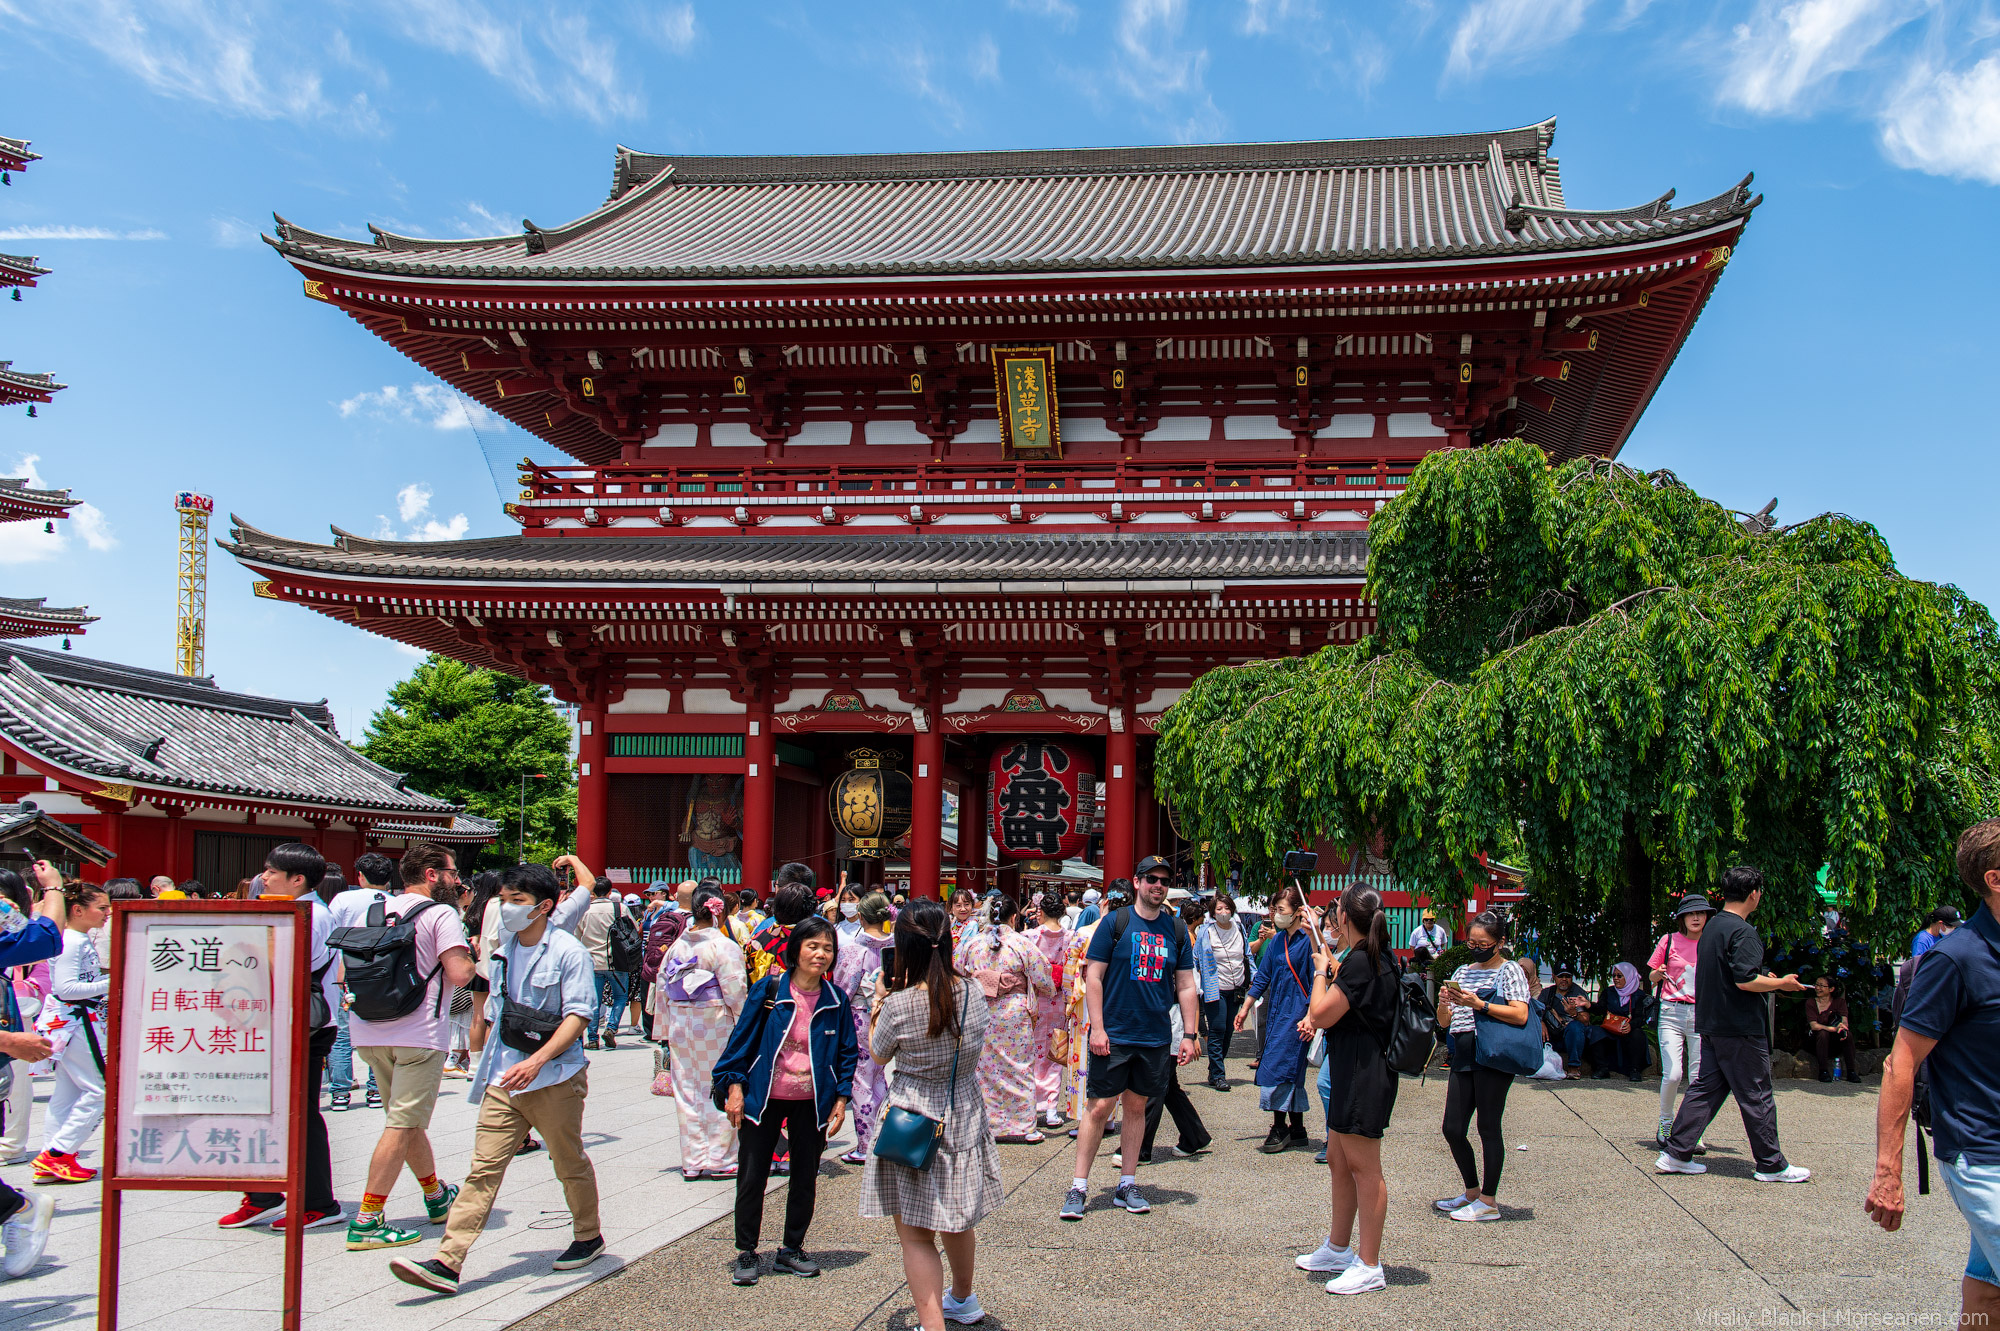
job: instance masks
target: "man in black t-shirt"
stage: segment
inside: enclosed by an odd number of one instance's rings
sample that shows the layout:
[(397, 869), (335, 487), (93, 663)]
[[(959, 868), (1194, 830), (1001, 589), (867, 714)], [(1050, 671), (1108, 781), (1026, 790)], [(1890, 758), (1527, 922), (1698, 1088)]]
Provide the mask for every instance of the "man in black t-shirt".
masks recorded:
[(1692, 1161), (1702, 1136), (1727, 1096), (1735, 1096), (1753, 1152), (1756, 1180), (1766, 1182), (1803, 1182), (1811, 1171), (1787, 1162), (1779, 1145), (1770, 1064), (1766, 999), (1767, 992), (1800, 992), (1806, 988), (1795, 974), (1780, 977), (1762, 973), (1764, 946), (1748, 918), (1760, 905), (1764, 879), (1759, 870), (1739, 865), (1721, 876), (1722, 910), (1711, 916), (1699, 940), (1696, 967), (1696, 1029), (1703, 1042), (1698, 1074), (1682, 1100), (1665, 1148), (1656, 1160), (1656, 1173), (1705, 1174), (1706, 1166)]

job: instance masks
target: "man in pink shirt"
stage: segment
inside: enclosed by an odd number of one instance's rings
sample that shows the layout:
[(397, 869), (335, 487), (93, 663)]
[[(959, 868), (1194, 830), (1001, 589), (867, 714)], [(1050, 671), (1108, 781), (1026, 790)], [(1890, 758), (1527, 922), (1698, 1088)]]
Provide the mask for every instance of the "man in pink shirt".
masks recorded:
[[(465, 988), (476, 972), (459, 912), (431, 899), (438, 887), (456, 888), (460, 883), (451, 851), (430, 843), (413, 843), (404, 851), (399, 868), (404, 894), (382, 903), (387, 920), (415, 919), (415, 972), (427, 980), (422, 1002), (404, 1016), (384, 1021), (365, 1020), (357, 1013), (350, 1015), (350, 1039), (356, 1053), (376, 1075), (385, 1113), (385, 1127), (372, 1156), (361, 1208), (348, 1228), (347, 1249), (356, 1251), (405, 1246), (421, 1239), (421, 1230), (396, 1228), (385, 1219), (386, 1199), (406, 1163), (421, 1186), (429, 1222), (441, 1225), (448, 1214), (458, 1187), (440, 1182), (427, 1130), (435, 1106), (450, 1039), (448, 987)], [(366, 919), (348, 919), (340, 910), (348, 894), (336, 899), (336, 925), (361, 925)], [(373, 903), (358, 900), (356, 910), (364, 910)]]

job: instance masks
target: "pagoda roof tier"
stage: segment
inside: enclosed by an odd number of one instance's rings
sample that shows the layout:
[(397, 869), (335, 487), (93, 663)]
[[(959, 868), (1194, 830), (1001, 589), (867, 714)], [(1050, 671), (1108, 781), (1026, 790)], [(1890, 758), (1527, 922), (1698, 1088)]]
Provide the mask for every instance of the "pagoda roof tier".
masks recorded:
[(41, 155), (28, 150), (31, 140), (15, 138), (0, 135), (0, 170), (11, 171), (24, 170), (29, 163), (41, 159)]
[(416, 277), (547, 282), (719, 280), (1267, 269), (1558, 254), (1639, 245), (1742, 220), (1757, 204), (1744, 183), (1698, 203), (1673, 208), (1672, 192), (1631, 207), (1593, 212), (1567, 207), (1552, 144), (1554, 120), (1517, 129), (1430, 137), (1026, 151), (723, 157), (617, 153), (612, 197), (603, 207), (568, 224), (491, 238), (437, 241), (375, 230), (372, 243), (313, 233), (280, 218), (273, 245), (294, 261), (352, 272)]
[(334, 581), (419, 584), (424, 597), (459, 605), (541, 599), (557, 589), (588, 589), (609, 600), (639, 593), (745, 595), (1210, 591), (1245, 583), (1350, 581), (1366, 576), (1367, 540), (1365, 531), (1280, 531), (1193, 533), (910, 535), (743, 533), (717, 536), (537, 538), (522, 536), (434, 542), (379, 542), (335, 530), (335, 544), (321, 545), (270, 535), (233, 518), (232, 539), (221, 544), (241, 562), (269, 579), (295, 575)]
[(38, 520), (63, 517), (81, 501), (72, 498), (69, 490), (32, 488), (27, 478), (0, 478), (0, 523), (25, 520)]
[(401, 836), (443, 845), (485, 845), (499, 838), (500, 821), (459, 812), (448, 827), (438, 827), (419, 823), (390, 820), (373, 824), (369, 833), (376, 838)]
[(90, 615), (87, 607), (60, 608), (48, 607), (44, 598), (0, 598), (0, 638), (17, 639), (58, 635), (82, 635), (88, 624), (97, 622), (98, 617)]
[(48, 275), (52, 270), (39, 265), (37, 257), (0, 254), (0, 287), (34, 287), (39, 276)]
[(53, 394), (68, 386), (55, 380), (51, 374), (13, 371), (11, 361), (0, 361), (0, 406), (28, 403), (48, 403), (52, 401)]
[(340, 740), (327, 704), (286, 701), (220, 690), (213, 682), (36, 649), (0, 647), (0, 735), (53, 775), (75, 777), (131, 788), (123, 798), (205, 803), (269, 801), (337, 814), (379, 811), (447, 826), (460, 807), (405, 788), (403, 777), (366, 759)]

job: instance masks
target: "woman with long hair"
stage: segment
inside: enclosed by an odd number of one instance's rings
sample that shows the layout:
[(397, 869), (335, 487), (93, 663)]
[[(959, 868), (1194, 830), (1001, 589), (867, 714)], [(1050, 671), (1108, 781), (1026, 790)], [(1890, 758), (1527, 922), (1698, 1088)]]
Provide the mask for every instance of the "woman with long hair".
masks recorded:
[(1234, 898), (1219, 891), (1210, 904), (1207, 918), (1193, 934), (1208, 1043), (1208, 1085), (1217, 1092), (1231, 1091), (1224, 1064), (1251, 976), (1246, 932), (1237, 924)]
[[(923, 1331), (945, 1331), (945, 1320), (971, 1325), (983, 1317), (973, 1290), (976, 1225), (1003, 1202), (999, 1162), (977, 1072), (992, 1019), (980, 986), (959, 976), (953, 965), (949, 916), (936, 901), (917, 897), (896, 917), (893, 961), (870, 1012), (870, 1047), (877, 1062), (894, 1065), (889, 1103), (944, 1125), (928, 1170), (918, 1171), (873, 1154), (866, 1163), (860, 1208), (863, 1218), (895, 1218), (907, 1281)], [(948, 1289), (938, 1250), (940, 1242), (952, 1272)]]
[[(1477, 1017), (1483, 1014), (1516, 1026), (1525, 1025), (1531, 1015), (1529, 986), (1518, 964), (1499, 955), (1510, 928), (1505, 913), (1490, 909), (1476, 916), (1466, 932), (1470, 957), (1439, 990), (1436, 1019), (1459, 1038), (1448, 1081), (1442, 1131), (1465, 1185), (1461, 1194), (1434, 1202), (1436, 1209), (1459, 1221), (1491, 1221), (1502, 1217), (1495, 1200), (1506, 1152), (1502, 1121), (1512, 1073), (1478, 1064), (1476, 1054)], [(1478, 1161), (1468, 1141), (1468, 1127), (1476, 1113), (1481, 1149)]]
[(1036, 1124), (1036, 1085), (1034, 1073), (1034, 1005), (1039, 998), (1054, 994), (1053, 981), (1041, 952), (1018, 931), (1020, 904), (1010, 895), (993, 898), (989, 927), (959, 944), (955, 958), (957, 969), (979, 983), (992, 1014), (978, 1070), (980, 1084), (998, 1140), (1035, 1144), (1045, 1139)]
[(1044, 1128), (1059, 1128), (1064, 1120), (1068, 1058), (1067, 1011), (1068, 1002), (1067, 963), (1074, 932), (1066, 924), (1061, 893), (1050, 889), (1040, 900), (1040, 923), (1027, 934), (1048, 968), (1051, 984), (1050, 992), (1036, 995), (1033, 1008), (1033, 1072), (1036, 1108)]
[(1323, 938), (1317, 950), (1309, 1019), (1327, 1034), (1321, 1083), (1327, 1090), (1326, 1119), (1331, 1191), (1331, 1222), (1327, 1240), (1317, 1251), (1298, 1257), (1299, 1269), (1332, 1275), (1325, 1288), (1332, 1294), (1355, 1294), (1386, 1288), (1380, 1253), (1388, 1201), (1381, 1161), (1381, 1141), (1394, 1108), (1399, 1081), (1384, 1052), (1401, 1002), (1399, 971), (1390, 944), (1386, 915), (1379, 892), (1356, 883), (1344, 891), (1334, 909), (1329, 938)]
[[(1272, 1126), (1259, 1151), (1272, 1155), (1309, 1141), (1303, 1117), (1311, 1101), (1306, 1086), (1309, 1071), (1305, 1054), (1314, 1029), (1307, 1017), (1310, 1001), (1314, 943), (1307, 926), (1304, 897), (1294, 884), (1281, 886), (1271, 897), (1271, 921), (1274, 931), (1263, 948), (1249, 992), (1250, 998), (1266, 997), (1267, 1005), (1263, 1014), (1263, 1042), (1256, 1072), (1261, 1110), (1272, 1114)], [(1248, 1011), (1239, 1007), (1233, 1028), (1240, 1031)]]
[(104, 1053), (110, 977), (90, 932), (103, 926), (109, 915), (109, 896), (97, 885), (72, 880), (62, 884), (64, 949), (51, 966), (51, 994), (37, 1021), (37, 1030), (50, 1040), (56, 1073), (45, 1126), (44, 1148), (32, 1163), (36, 1183), (85, 1183), (96, 1177), (98, 1171), (81, 1165), (76, 1154), (102, 1120), (104, 1109)]
[(886, 1071), (867, 1049), (866, 1012), (881, 981), (884, 955), (892, 943), (893, 912), (886, 894), (874, 890), (861, 899), (858, 912), (863, 928), (851, 938), (844, 938), (833, 971), (834, 980), (849, 996), (853, 1003), (858, 1055), (852, 1079), (851, 1109), (855, 1135), (854, 1147), (840, 1157), (843, 1163), (858, 1165), (866, 1161), (877, 1115), (887, 1096), (888, 1083)]
[[(50, 991), (50, 964), (44, 960), (10, 968), (11, 974), (0, 975), (0, 983), (8, 986), (0, 996), (0, 1004), (6, 1004), (4, 1029), (16, 1032), (30, 1032)], [(36, 1153), (28, 1147), (34, 1099), (33, 1079), (26, 1064), (16, 1064), (5, 1100), (4, 1126), (0, 1126), (0, 1164), (16, 1164), (30, 1161)], [(35, 903), (21, 877), (12, 870), (0, 869), (0, 895), (24, 919), (32, 921), (36, 916)]]
[(725, 1112), (742, 1141), (734, 1214), (737, 1255), (730, 1274), (733, 1285), (754, 1285), (762, 1274), (758, 1249), (773, 1151), (782, 1131), (795, 1158), (789, 1178), (783, 1235), (773, 1269), (810, 1279), (821, 1272), (802, 1249), (815, 1209), (820, 1160), (827, 1138), (839, 1132), (850, 1098), (857, 1049), (850, 996), (829, 977), (840, 948), (836, 926), (817, 916), (801, 922), (787, 940), (784, 969), (770, 973), (749, 992), (727, 1046), (713, 1071), (713, 1089), (724, 1096)]
[(1691, 894), (1683, 897), (1673, 916), (1673, 930), (1660, 938), (1649, 959), (1650, 981), (1659, 987), (1657, 1029), (1662, 1071), (1657, 1146), (1663, 1151), (1676, 1112), (1679, 1096), (1698, 1072), (1701, 1040), (1694, 1023), (1698, 941), (1713, 908), (1705, 895)]
[(706, 883), (694, 892), (691, 923), (663, 956), (660, 971), (661, 996), (665, 1001), (667, 1037), (673, 1053), (671, 1076), (679, 1118), (683, 1177), (690, 1180), (706, 1177), (735, 1178), (738, 1173), (737, 1134), (727, 1115), (713, 1104), (713, 1073), (744, 1008), (747, 987), (743, 948), (720, 928), (726, 909), (724, 894)]

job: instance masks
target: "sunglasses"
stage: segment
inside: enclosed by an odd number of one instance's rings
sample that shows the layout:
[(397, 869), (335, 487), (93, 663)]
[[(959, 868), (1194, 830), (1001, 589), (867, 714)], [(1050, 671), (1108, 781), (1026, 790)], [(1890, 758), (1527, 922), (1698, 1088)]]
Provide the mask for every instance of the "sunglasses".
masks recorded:
[(1149, 874), (1143, 878), (1143, 881), (1149, 884), (1170, 884), (1171, 878), (1167, 876)]

